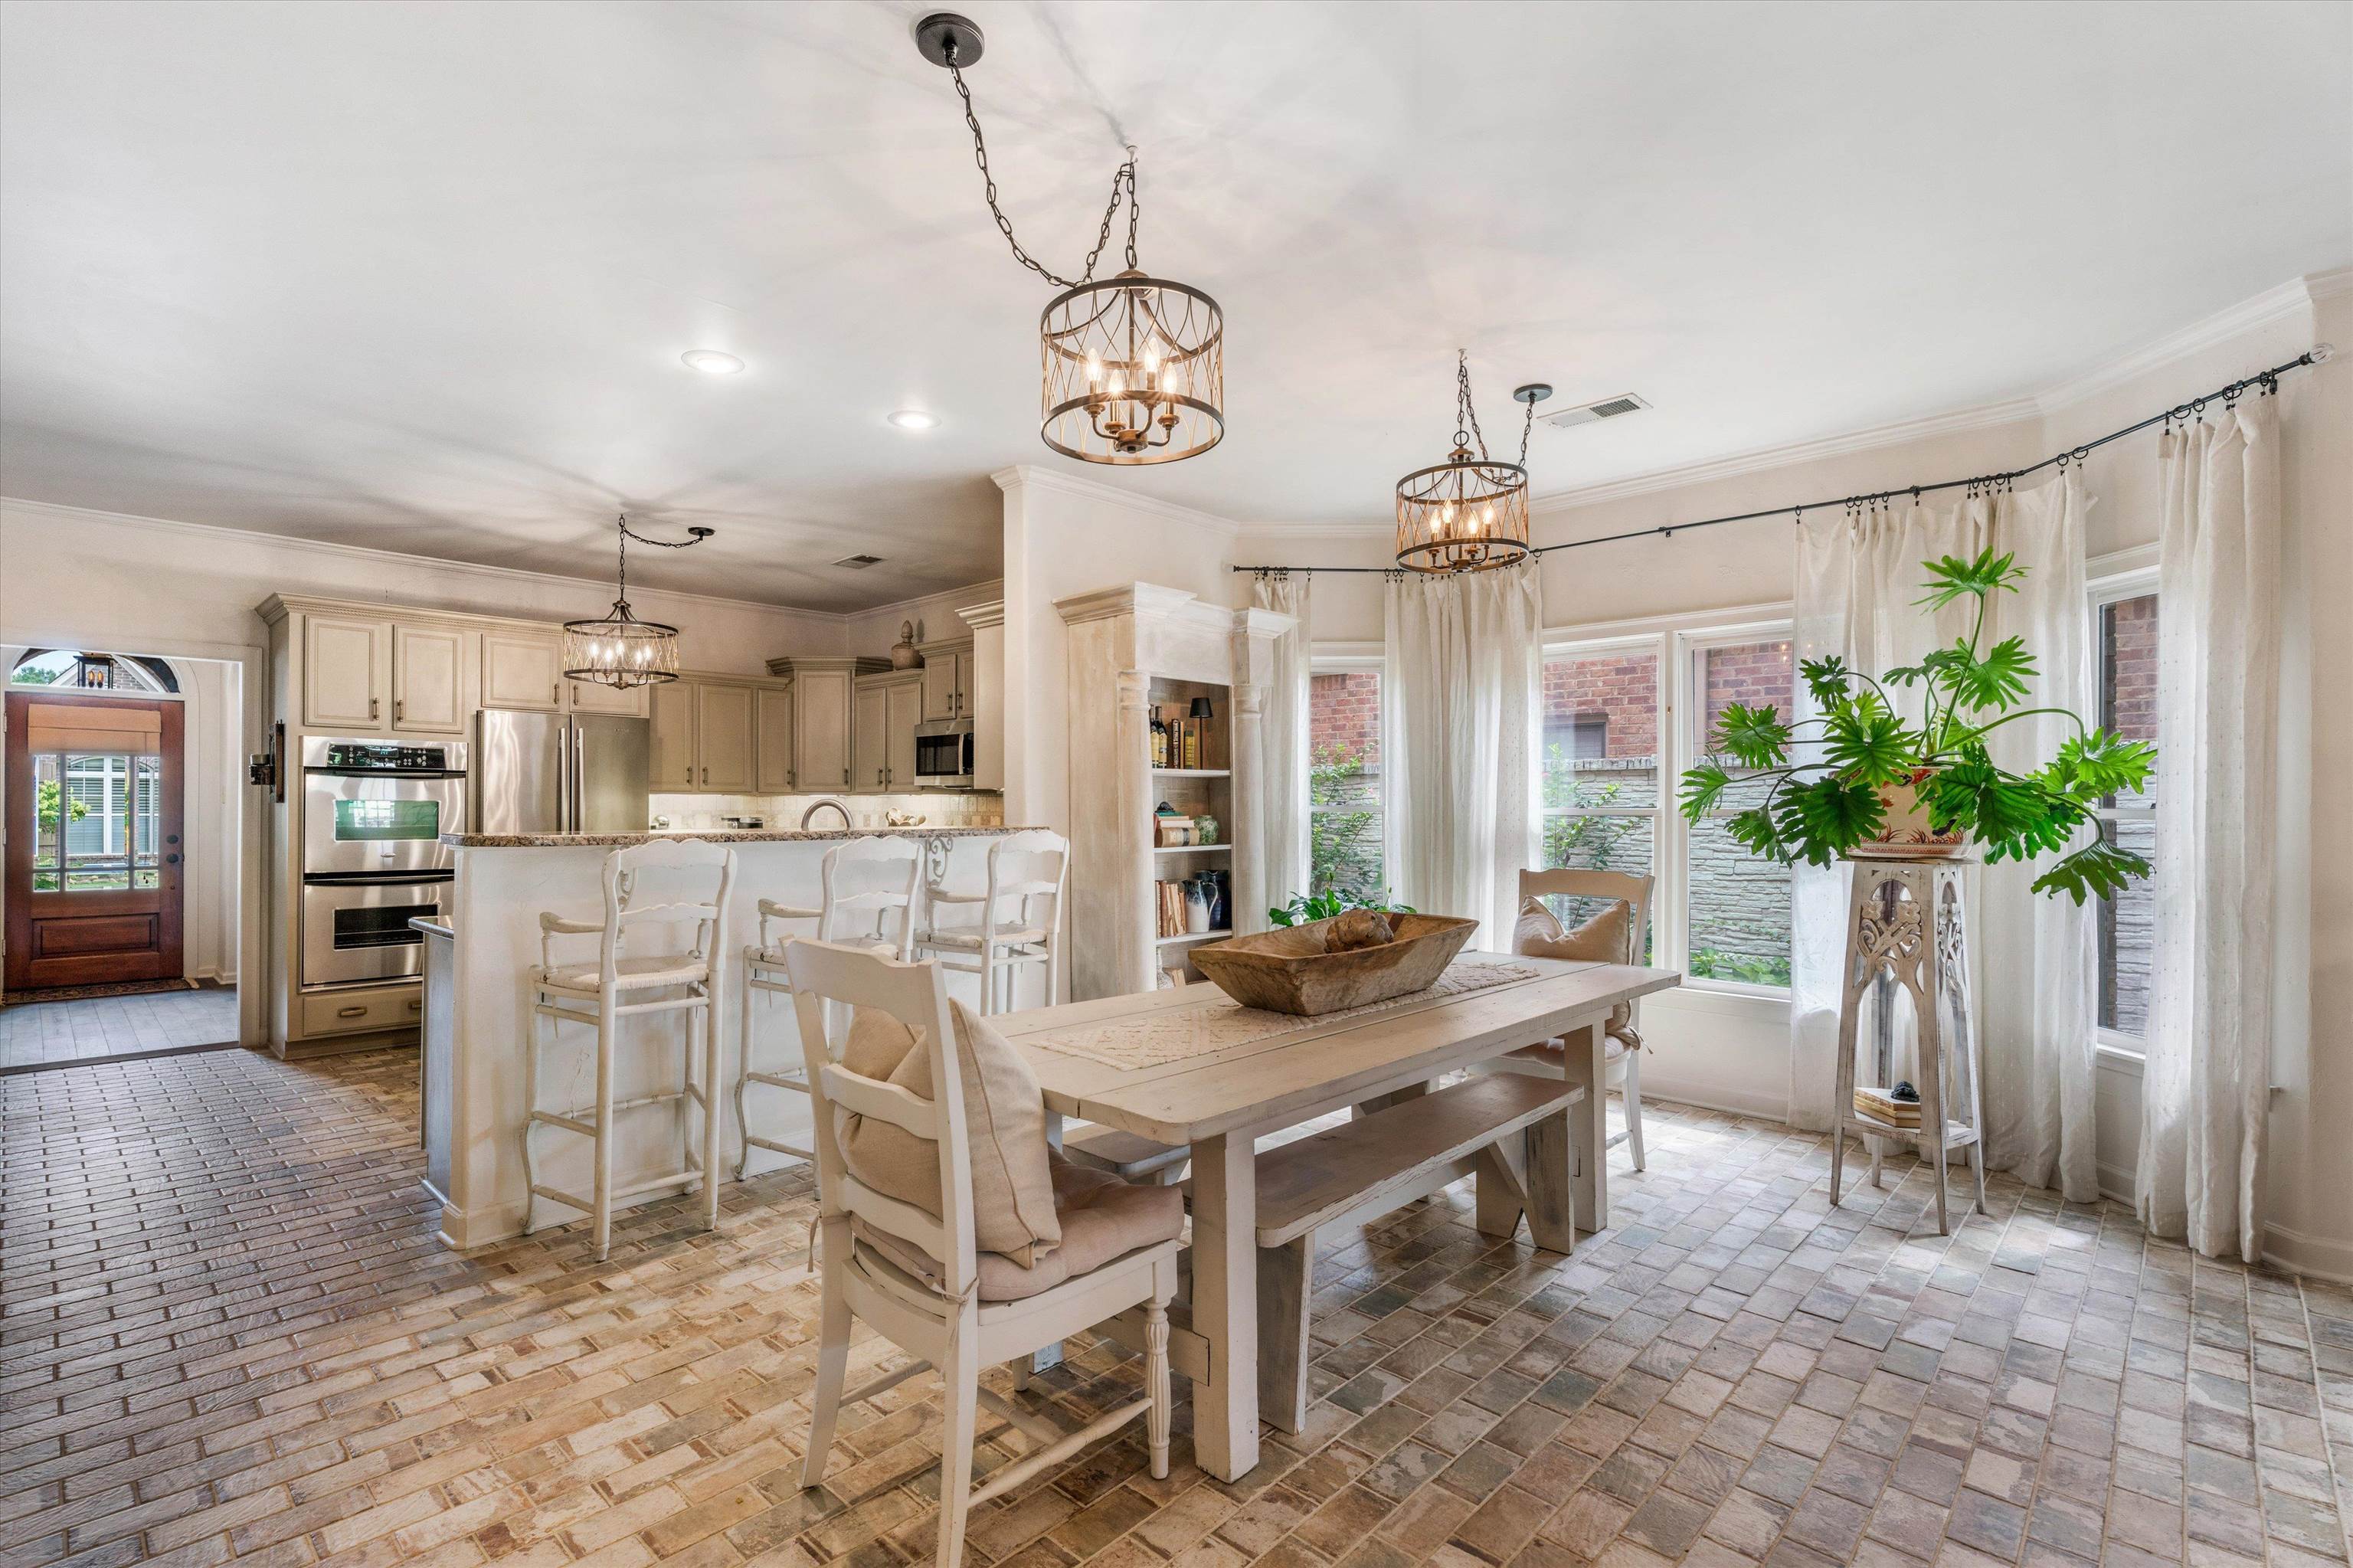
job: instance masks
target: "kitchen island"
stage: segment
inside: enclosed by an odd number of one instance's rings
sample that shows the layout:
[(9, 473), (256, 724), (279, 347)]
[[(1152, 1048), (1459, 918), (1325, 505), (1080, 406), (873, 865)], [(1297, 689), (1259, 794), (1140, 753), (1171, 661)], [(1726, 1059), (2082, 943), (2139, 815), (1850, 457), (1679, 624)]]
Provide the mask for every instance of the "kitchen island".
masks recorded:
[[(639, 833), (451, 833), (441, 840), (454, 849), (456, 879), (448, 918), (447, 998), (426, 998), (425, 1075), (448, 1091), (427, 1126), (428, 1167), (447, 1182), (427, 1187), (441, 1206), (441, 1238), (464, 1249), (521, 1234), (528, 1199), (522, 1158), (527, 1052), (533, 1048), (534, 1021), (526, 975), (542, 960), (541, 912), (602, 921), (604, 860), (614, 849), (667, 837), (731, 844), (738, 854), (723, 961), (724, 982), (716, 1004), (722, 1111), (720, 1179), (732, 1181), (740, 1143), (733, 1102), (743, 1000), (741, 948), (758, 940), (760, 899), (814, 909), (820, 902), (821, 862), (833, 845), (851, 838), (903, 837), (922, 846), (924, 887), (983, 885), (989, 843), (1019, 827), (903, 828)], [(677, 1085), (684, 1051), (681, 1014), (624, 1020), (615, 1054), (617, 1099)], [(620, 1112), (614, 1141), (614, 1184), (681, 1168), (689, 1103)], [(541, 1050), (540, 1107), (570, 1110), (594, 1102), (594, 1036), (590, 1031), (567, 1023)], [(801, 1059), (789, 999), (761, 995), (756, 1003), (756, 1062), (763, 1070), (799, 1069)], [(543, 1129), (534, 1144), (542, 1185), (588, 1190), (589, 1140)], [(805, 1144), (810, 1102), (795, 1092), (754, 1085), (751, 1114), (767, 1135)], [(631, 927), (638, 951), (684, 950), (691, 928)], [(594, 959), (599, 938), (556, 938), (559, 962)], [(978, 1006), (978, 979), (951, 972), (949, 994)], [(581, 1216), (543, 1198), (539, 1224), (561, 1224)], [(796, 1163), (789, 1157), (754, 1150), (750, 1173)], [(811, 936), (814, 923), (797, 922), (778, 931)], [(1050, 999), (1024, 992), (1016, 1005), (1034, 1007)], [(635, 1202), (670, 1195), (684, 1185), (647, 1192)], [(1025, 983), (1041, 989), (1043, 972), (1032, 972)], [(919, 895), (918, 927), (929, 922)]]

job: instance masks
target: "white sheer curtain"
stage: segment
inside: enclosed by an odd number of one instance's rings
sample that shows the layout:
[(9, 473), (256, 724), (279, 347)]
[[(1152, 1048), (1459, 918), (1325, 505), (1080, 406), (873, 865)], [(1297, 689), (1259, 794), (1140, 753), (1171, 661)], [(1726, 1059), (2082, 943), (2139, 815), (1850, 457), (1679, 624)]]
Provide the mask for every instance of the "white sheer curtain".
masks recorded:
[(2157, 800), (2158, 929), (2136, 1186), (2136, 1206), (2147, 1229), (2210, 1255), (2260, 1258), (2263, 1237), (2261, 1198), (2270, 1074), (2274, 810), (2280, 646), (2278, 426), (2275, 400), (2258, 396), (2221, 418), (2162, 438)]
[(1278, 906), (1309, 890), (1308, 787), (1310, 674), (1309, 578), (1275, 572), (1257, 578), (1253, 592), (1254, 606), (1294, 616), (1298, 625), (1272, 641), (1271, 672), (1264, 708), (1263, 790), (1261, 814), (1265, 901)]
[(1485, 923), (1478, 941), (1493, 948), (1508, 943), (1519, 869), (1535, 864), (1539, 796), (1535, 779), (1542, 622), (1538, 573), (1531, 566), (1440, 577), (1392, 577), (1387, 586), (1385, 618), (1384, 737), (1387, 858), (1393, 898), (1427, 913), (1476, 917)]
[[(1850, 666), (1873, 674), (1967, 636), (1974, 607), (1957, 603), (1931, 616), (1918, 607), (1922, 561), (1990, 548), (2012, 554), (2028, 574), (2017, 591), (1995, 596), (1982, 644), (2021, 634), (2040, 662), (2025, 707), (2064, 707), (2090, 716), (2093, 692), (2084, 569), (2084, 518), (2091, 502), (2072, 472), (2029, 492), (1810, 520), (1799, 529), (1794, 639), (1799, 659), (1841, 654)], [(2094, 1126), (2094, 910), (2029, 893), (2036, 871), (2007, 863), (1973, 872), (1970, 891), (1971, 993), (1979, 1038), (1989, 1164), (2082, 1202), (2098, 1195)], [(1793, 885), (1791, 1118), (1799, 1127), (1826, 1128), (1834, 1075), (1849, 871), (1844, 865), (1796, 868)], [(1989, 743), (1996, 764), (2017, 770), (2038, 765), (2074, 726), (2055, 714), (2006, 725)], [(1908, 1006), (1898, 1003), (1892, 1022), (1897, 1062), (1908, 1061), (1913, 1033)], [(1890, 694), (1916, 719), (1921, 695), (1898, 688)], [(1868, 1050), (1876, 1030), (1868, 997), (1860, 1037)], [(1799, 711), (1810, 707), (1800, 681)]]

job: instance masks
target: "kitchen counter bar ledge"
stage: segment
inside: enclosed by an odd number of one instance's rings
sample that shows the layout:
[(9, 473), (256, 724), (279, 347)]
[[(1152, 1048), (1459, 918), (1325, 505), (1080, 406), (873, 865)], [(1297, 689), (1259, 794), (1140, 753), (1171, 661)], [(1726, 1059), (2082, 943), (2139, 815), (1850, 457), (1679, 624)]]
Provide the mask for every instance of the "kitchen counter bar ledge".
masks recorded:
[[(758, 940), (758, 901), (813, 908), (820, 905), (822, 861), (835, 844), (854, 838), (897, 837), (918, 846), (923, 888), (984, 886), (990, 842), (1022, 829), (918, 825), (894, 828), (541, 834), (448, 834), (457, 873), (439, 929), (429, 933), (423, 1016), (427, 1186), (441, 1206), (441, 1236), (453, 1247), (472, 1248), (519, 1235), (528, 1199), (521, 1151), (529, 1059), (536, 1025), (526, 975), (541, 959), (540, 913), (602, 920), (604, 861), (614, 849), (667, 838), (731, 844), (737, 857), (721, 991), (716, 1002), (723, 1116), (722, 1180), (732, 1180), (739, 1144), (733, 1093), (738, 1069), (742, 948)], [(678, 1085), (682, 1050), (680, 1013), (622, 1018), (614, 1097), (627, 1102)], [(658, 1103), (618, 1111), (613, 1152), (616, 1187), (683, 1168), (683, 1114)], [(541, 1046), (538, 1107), (575, 1115), (595, 1101), (592, 1033), (565, 1023), (556, 1043)], [(788, 1000), (756, 992), (757, 1065), (771, 1071), (802, 1063)], [(536, 1141), (542, 1183), (581, 1192), (590, 1189), (588, 1139), (543, 1131)], [(806, 1145), (809, 1101), (790, 1092), (754, 1086), (751, 1113), (768, 1137)], [(632, 951), (684, 951), (691, 928), (637, 927), (630, 931)], [(596, 938), (557, 938), (559, 962), (593, 962)], [(977, 977), (950, 974), (949, 993), (977, 1006)], [(785, 1156), (755, 1150), (751, 1176), (797, 1162)], [(1015, 1005), (1039, 1006), (1042, 972), (1031, 972)], [(542, 1202), (540, 1219), (552, 1226), (575, 1218), (560, 1204)], [(944, 908), (943, 924), (970, 923), (976, 906)], [(682, 1189), (672, 1183), (644, 1193), (640, 1202), (670, 1197)], [(919, 894), (918, 928), (932, 921)]]

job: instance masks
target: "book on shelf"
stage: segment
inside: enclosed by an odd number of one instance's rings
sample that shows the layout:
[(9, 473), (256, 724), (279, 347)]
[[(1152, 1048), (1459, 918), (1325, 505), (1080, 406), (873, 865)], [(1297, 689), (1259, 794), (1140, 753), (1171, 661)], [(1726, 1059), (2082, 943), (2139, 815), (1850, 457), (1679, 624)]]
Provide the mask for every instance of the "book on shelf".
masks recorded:
[(1885, 1089), (1858, 1086), (1853, 1091), (1853, 1107), (1858, 1113), (1889, 1125), (1915, 1129), (1922, 1126), (1922, 1104), (1916, 1100), (1896, 1100)]

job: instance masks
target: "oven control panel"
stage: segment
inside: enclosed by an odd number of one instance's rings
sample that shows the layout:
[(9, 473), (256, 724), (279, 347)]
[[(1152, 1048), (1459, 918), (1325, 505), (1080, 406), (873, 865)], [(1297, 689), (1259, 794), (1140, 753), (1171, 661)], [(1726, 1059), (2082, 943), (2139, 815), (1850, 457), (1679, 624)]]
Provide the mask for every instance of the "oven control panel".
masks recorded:
[(464, 743), (417, 744), (364, 739), (315, 739), (306, 744), (305, 768), (393, 774), (423, 774), (456, 772), (464, 770)]

